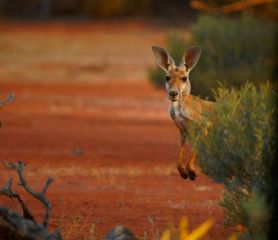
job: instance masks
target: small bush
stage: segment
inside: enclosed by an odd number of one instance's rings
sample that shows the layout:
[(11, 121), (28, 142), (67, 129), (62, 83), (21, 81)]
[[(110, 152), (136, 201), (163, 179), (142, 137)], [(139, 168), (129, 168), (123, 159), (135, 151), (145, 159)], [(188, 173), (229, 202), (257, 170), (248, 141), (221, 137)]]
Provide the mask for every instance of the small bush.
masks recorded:
[(245, 16), (235, 19), (224, 17), (201, 16), (196, 23), (192, 24), (192, 30), (193, 36), (192, 43), (202, 46), (202, 55), (198, 64), (196, 71), (192, 72), (191, 78), (192, 88), (192, 92), (197, 95), (208, 96), (213, 97), (212, 90), (219, 86), (219, 82), (228, 87), (239, 87), (247, 81), (251, 81), (256, 85), (271, 79), (274, 66), (275, 42), (275, 27), (274, 23), (269, 22)]
[[(274, 117), (276, 113), (277, 87), (267, 82), (256, 88), (253, 84), (247, 83), (240, 90), (219, 88), (215, 97), (217, 101), (213, 110), (209, 112), (204, 113), (202, 119), (198, 124), (192, 123), (189, 130), (189, 139), (193, 147), (197, 154), (202, 171), (211, 177), (216, 181), (224, 184), (225, 189), (221, 205), (224, 209), (227, 224), (232, 225), (242, 224), (245, 228), (247, 232), (241, 237), (248, 239), (266, 239), (266, 235), (268, 230), (268, 222), (270, 217), (274, 185), (271, 172), (275, 161), (275, 146), (277, 139), (276, 131), (277, 127)], [(208, 132), (203, 130), (208, 128)]]
[[(166, 47), (165, 47), (177, 65), (178, 65), (181, 60), (182, 56), (184, 53), (187, 47), (184, 38), (183, 34), (179, 32), (170, 32), (166, 37)], [(163, 70), (161, 70), (157, 65), (156, 67), (148, 69), (148, 77), (152, 84), (153, 83), (155, 86), (160, 87), (164, 87), (165, 85), (165, 74)]]

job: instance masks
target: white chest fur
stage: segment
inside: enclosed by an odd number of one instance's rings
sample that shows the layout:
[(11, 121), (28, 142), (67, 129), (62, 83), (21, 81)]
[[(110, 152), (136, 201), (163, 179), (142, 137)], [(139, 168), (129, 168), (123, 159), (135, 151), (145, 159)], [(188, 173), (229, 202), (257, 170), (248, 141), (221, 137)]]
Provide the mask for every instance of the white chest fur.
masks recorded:
[(169, 111), (171, 116), (174, 121), (178, 120), (182, 120), (184, 118), (182, 112), (182, 108), (180, 104), (177, 101), (172, 103), (171, 104), (169, 108)]
[(169, 112), (172, 119), (176, 124), (179, 129), (186, 132), (187, 130), (187, 123), (189, 119), (186, 118), (184, 111), (184, 106), (181, 105), (177, 102), (172, 102), (169, 108)]

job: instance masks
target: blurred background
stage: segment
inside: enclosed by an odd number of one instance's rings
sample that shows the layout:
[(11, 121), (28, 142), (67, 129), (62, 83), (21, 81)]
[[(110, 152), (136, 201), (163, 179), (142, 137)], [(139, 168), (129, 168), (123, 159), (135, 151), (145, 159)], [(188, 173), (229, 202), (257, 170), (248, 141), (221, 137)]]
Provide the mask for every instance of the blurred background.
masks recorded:
[[(97, 72), (89, 81), (95, 81), (103, 75), (111, 74), (111, 78), (122, 79), (129, 78), (140, 80), (148, 78), (155, 86), (163, 87), (163, 73), (152, 66), (153, 61), (150, 51), (150, 46), (154, 44), (166, 47), (174, 57), (177, 64), (186, 48), (192, 45), (201, 45), (203, 53), (197, 70), (192, 73), (193, 94), (213, 98), (212, 90), (220, 84), (237, 87), (247, 80), (257, 83), (268, 80), (277, 76), (274, 58), (276, 53), (278, 12), (277, 1), (273, 0), (196, 0), (188, 1), (178, 0), (170, 1), (149, 0), (135, 1), (127, 0), (66, 0), (0, 0), (1, 29), (13, 28), (2, 22), (27, 23), (27, 29), (30, 23), (49, 23), (38, 25), (36, 31), (40, 28), (51, 29), (50, 25), (55, 26), (61, 33), (66, 31), (75, 35), (69, 40), (65, 35), (53, 37), (54, 33), (47, 35), (47, 43), (43, 42), (38, 35), (29, 40), (27, 35), (21, 34), (21, 39), (2, 33), (1, 39), (2, 45), (15, 43), (16, 53), (13, 48), (2, 47), (1, 58), (6, 58), (5, 53), (9, 55), (1, 67), (1, 73), (6, 72), (9, 78), (15, 74), (9, 65), (9, 59), (14, 63), (20, 59), (13, 59), (11, 53), (15, 53), (14, 57), (30, 53), (26, 58), (30, 59), (32, 54), (37, 53), (36, 61), (40, 66), (27, 69), (20, 73), (21, 77), (25, 77), (29, 80), (36, 78), (35, 74), (39, 74), (41, 79), (49, 77), (53, 82), (62, 77), (77, 79), (89, 79), (88, 73)], [(52, 55), (53, 59), (49, 59), (50, 64), (43, 62), (39, 63), (38, 54), (43, 54), (46, 58), (44, 50), (48, 56)], [(129, 67), (124, 71), (117, 71), (117, 64), (123, 64)], [(82, 31), (84, 36), (78, 37), (73, 33)], [(115, 51), (111, 50), (112, 46), (117, 46)], [(51, 72), (46, 69), (52, 65)], [(97, 37), (91, 37), (97, 31)], [(52, 67), (56, 61), (58, 66)], [(101, 23), (97, 28), (95, 23)], [(116, 56), (121, 51), (121, 57)], [(63, 71), (68, 75), (62, 76)]]
[[(34, 187), (40, 187), (48, 175), (55, 177), (55, 183), (48, 193), (54, 208), (50, 228), (60, 227), (65, 239), (83, 239), (95, 233), (98, 239), (117, 223), (128, 225), (141, 237), (147, 233), (155, 239), (156, 230), (162, 231), (171, 219), (176, 224), (183, 215), (189, 216), (193, 229), (209, 217), (215, 218), (215, 224), (209, 234), (210, 239), (226, 239), (234, 229), (223, 228), (224, 215), (218, 204), (222, 185), (213, 182), (200, 172), (196, 183), (181, 180), (176, 169), (178, 131), (168, 115), (168, 103), (164, 90), (164, 74), (156, 65), (151, 49), (152, 44), (166, 48), (178, 64), (183, 53), (189, 46), (196, 45), (202, 46), (202, 54), (198, 64), (191, 73), (192, 94), (214, 100), (214, 90), (219, 86), (240, 88), (247, 81), (255, 84), (278, 79), (277, 46), (278, 1), (274, 0), (174, 0), (170, 1), (160, 0), (0, 0), (0, 91), (1, 107), (0, 159), (15, 161), (22, 159), (26, 165), (27, 177), (34, 179)], [(0, 165), (0, 184), (4, 184), (10, 173)], [(10, 96), (6, 97), (10, 92), (15, 93), (15, 99), (10, 105)], [(11, 206), (9, 199), (1, 199), (1, 203)], [(38, 203), (32, 202), (35, 212), (39, 213)]]
[(274, 0), (248, 0), (244, 1), (236, 0), (191, 0), (193, 1), (174, 0), (169, 5), (169, 1), (161, 0), (144, 0), (140, 1), (136, 0), (132, 1), (128, 0), (109, 0), (105, 1), (101, 0), (33, 0), (2, 0), (0, 4), (1, 15), (10, 17), (30, 19), (66, 17), (70, 18), (74, 17), (96, 19), (127, 17), (135, 16), (168, 18), (181, 19), (188, 18), (188, 15), (196, 16), (196, 12), (193, 9), (213, 14), (219, 13), (230, 14), (237, 14), (243, 12), (250, 11), (269, 18), (277, 19), (277, 7)]

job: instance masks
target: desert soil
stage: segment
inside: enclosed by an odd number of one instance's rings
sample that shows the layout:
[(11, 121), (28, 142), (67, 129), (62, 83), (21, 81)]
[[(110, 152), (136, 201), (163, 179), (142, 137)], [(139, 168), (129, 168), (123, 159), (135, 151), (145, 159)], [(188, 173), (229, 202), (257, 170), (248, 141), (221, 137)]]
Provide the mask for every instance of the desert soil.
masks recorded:
[[(2, 125), (0, 132), (0, 159), (15, 162), (21, 159), (25, 164), (25, 175), (30, 185), (39, 190), (48, 176), (53, 176), (55, 180), (49, 189), (47, 195), (53, 206), (50, 229), (60, 228), (65, 239), (88, 239), (93, 236), (100, 240), (114, 225), (123, 224), (130, 228), (138, 235), (154, 239), (170, 225), (177, 225), (184, 215), (189, 219), (191, 230), (209, 218), (213, 218), (215, 222), (208, 234), (208, 239), (219, 240), (227, 239), (234, 229), (225, 227), (223, 223), (224, 215), (218, 204), (223, 187), (200, 172), (196, 181), (182, 180), (176, 169), (178, 142), (178, 132), (167, 113), (167, 102), (164, 91), (154, 88), (147, 80), (146, 69), (154, 65), (150, 48), (151, 44), (164, 45), (164, 35), (171, 29), (160, 26), (151, 26), (141, 22), (131, 21), (123, 22), (70, 23), (37, 23), (1, 22), (0, 27), (0, 98), (3, 99), (10, 91), (16, 94), (15, 101), (1, 109), (0, 118)], [(40, 203), (30, 197), (18, 186), (15, 173), (0, 165), (0, 183), (2, 187), (10, 176), (14, 176), (14, 189), (23, 194), (24, 198), (38, 219), (42, 219), (44, 210)], [(0, 196), (0, 204), (21, 211), (16, 201)], [(185, 30), (185, 37), (189, 38), (191, 34)]]

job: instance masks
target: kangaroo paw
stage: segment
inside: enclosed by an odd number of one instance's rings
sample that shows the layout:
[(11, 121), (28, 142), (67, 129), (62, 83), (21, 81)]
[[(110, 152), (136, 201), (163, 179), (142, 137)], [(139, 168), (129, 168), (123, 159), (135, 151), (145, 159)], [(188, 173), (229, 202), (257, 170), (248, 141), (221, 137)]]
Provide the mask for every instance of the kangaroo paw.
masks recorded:
[(184, 179), (187, 179), (188, 177), (188, 173), (186, 169), (187, 168), (182, 167), (184, 166), (178, 165), (177, 167), (181, 177)]
[(191, 170), (187, 173), (189, 173), (189, 176), (190, 180), (195, 180), (197, 176), (196, 172)]

